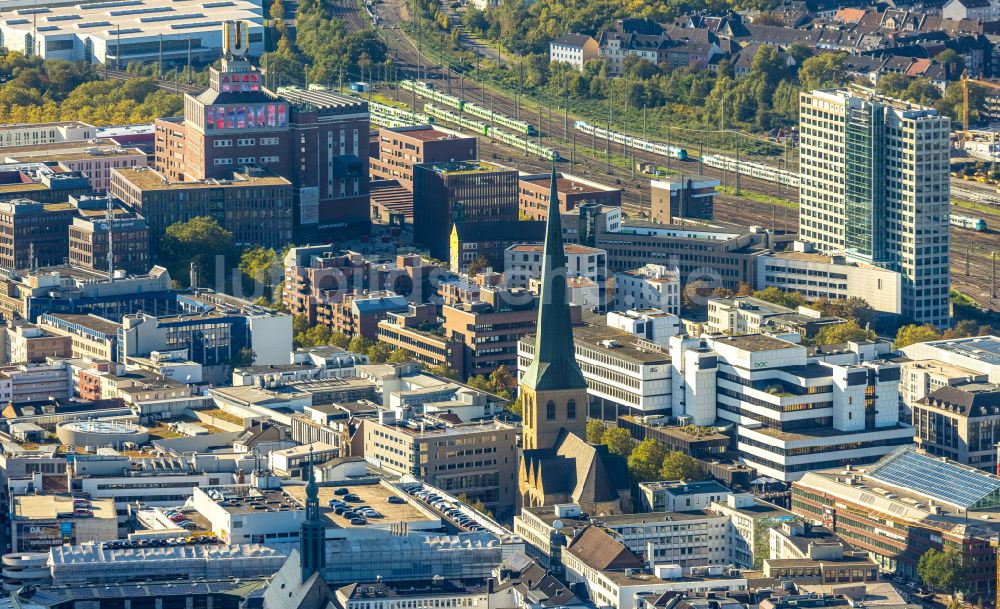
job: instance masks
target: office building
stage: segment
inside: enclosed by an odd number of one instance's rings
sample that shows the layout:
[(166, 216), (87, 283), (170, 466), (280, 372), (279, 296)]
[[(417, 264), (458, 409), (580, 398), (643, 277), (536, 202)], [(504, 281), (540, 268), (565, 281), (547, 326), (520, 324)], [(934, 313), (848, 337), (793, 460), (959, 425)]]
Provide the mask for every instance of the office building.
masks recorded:
[(378, 340), (394, 347), (405, 349), (418, 361), (429, 366), (444, 366), (461, 374), (464, 370), (465, 344), (445, 335), (438, 321), (437, 308), (434, 304), (418, 305), (409, 304), (409, 311), (388, 314), (387, 318), (378, 323)]
[(757, 258), (756, 283), (753, 288), (760, 290), (773, 286), (785, 291), (797, 292), (810, 300), (825, 298), (832, 300), (852, 298), (862, 298), (878, 313), (902, 315), (902, 275), (898, 272), (882, 267), (850, 259), (842, 255), (816, 252), (814, 243), (795, 242), (792, 251), (765, 253)]
[[(867, 552), (881, 570), (917, 580), (919, 559), (930, 549), (960, 552), (965, 570), (966, 596), (990, 598), (996, 594), (996, 567), (995, 550), (990, 543), (1000, 528), (1000, 477), (920, 452), (912, 446), (903, 446), (862, 472), (855, 468), (842, 475), (842, 469), (811, 472), (792, 485), (792, 509), (796, 515), (815, 523), (821, 523), (859, 550)], [(920, 534), (900, 535), (899, 530), (920, 531)]]
[(401, 187), (411, 192), (413, 191), (413, 165), (423, 163), (444, 163), (456, 161), (472, 161), (478, 157), (476, 138), (434, 125), (417, 125), (380, 129), (373, 137), (374, 142), (370, 150), (370, 174), (372, 180), (396, 180)]
[(111, 15), (100, 4), (79, 8), (61, 3), (49, 3), (37, 9), (40, 13), (34, 17), (10, 20), (0, 28), (6, 46), (11, 50), (42, 58), (110, 65), (123, 71), (129, 62), (149, 63), (160, 60), (179, 65), (191, 60), (201, 65), (219, 58), (223, 45), (223, 37), (218, 25), (221, 20), (239, 20), (248, 24), (249, 31), (248, 42), (252, 55), (257, 56), (264, 52), (262, 4), (255, 0), (239, 0), (228, 5), (207, 20), (201, 14), (178, 10), (167, 0), (155, 0), (131, 5), (132, 9), (118, 10)]
[[(729, 521), (727, 517), (701, 508), (682, 511), (661, 511), (653, 513), (607, 515), (599, 518), (602, 528), (650, 567), (665, 564), (677, 564), (689, 573), (693, 567), (728, 564)], [(590, 524), (590, 516), (582, 513), (579, 505), (564, 504), (553, 506), (526, 507), (514, 518), (514, 533), (525, 539), (540, 562), (557, 573), (562, 571), (561, 558), (565, 548)]]
[(57, 166), (54, 168), (44, 163), (32, 163), (28, 164), (12, 164), (0, 165), (0, 201), (28, 198), (39, 203), (65, 203), (70, 195), (91, 193), (93, 189), (87, 176), (79, 172), (68, 172)]
[(689, 179), (681, 181), (670, 181), (650, 180), (651, 207), (650, 217), (653, 221), (665, 224), (681, 223), (685, 219), (699, 219), (708, 220), (713, 219), (714, 201), (720, 181), (716, 179), (708, 180), (696, 180)]
[[(607, 284), (608, 277), (607, 264), (607, 254), (602, 250), (574, 244), (565, 244), (564, 251), (567, 263), (567, 288), (570, 305), (579, 305), (587, 310), (595, 309), (605, 311), (608, 305)], [(518, 244), (505, 249), (503, 268), (506, 286), (510, 288), (529, 288), (540, 280), (543, 264), (541, 259), (543, 246), (539, 244)], [(588, 302), (581, 299), (590, 294), (577, 288), (582, 284), (594, 286), (597, 298)]]
[(465, 495), (472, 501), (480, 500), (498, 518), (512, 517), (516, 491), (516, 462), (515, 449), (518, 426), (500, 422), (466, 423), (453, 424), (436, 417), (403, 414), (397, 418), (392, 411), (383, 411), (378, 420), (365, 420), (363, 424), (364, 459), (388, 471), (409, 475), (454, 495)]
[(824, 316), (817, 310), (801, 306), (796, 310), (749, 296), (739, 296), (730, 298), (720, 298), (712, 297), (708, 299), (708, 314), (704, 329), (707, 333), (722, 334), (754, 334), (764, 332), (786, 333), (795, 332), (806, 338), (811, 338), (824, 327), (845, 323), (843, 318)]
[(396, 255), (395, 262), (378, 263), (368, 260), (360, 253), (342, 250), (332, 245), (292, 247), (284, 258), (284, 280), (282, 284), (282, 300), (294, 315), (306, 315), (312, 323), (321, 317), (327, 318), (334, 303), (343, 302), (344, 296), (356, 292), (391, 291), (414, 303), (426, 302), (434, 293), (434, 285), (447, 275), (443, 268), (428, 263), (416, 255)]
[(518, 171), (486, 161), (462, 161), (457, 162), (416, 164), (413, 168), (414, 182), (414, 238), (416, 243), (429, 249), (432, 256), (440, 260), (451, 260), (450, 246), (453, 224), (518, 221)]
[(932, 360), (951, 366), (971, 371), (975, 374), (986, 375), (986, 380), (992, 383), (1000, 383), (1000, 338), (993, 336), (979, 336), (917, 343), (901, 348), (900, 352), (908, 358), (915, 361)]
[(662, 265), (654, 264), (647, 264), (636, 269), (615, 273), (614, 308), (620, 310), (632, 310), (655, 309), (667, 314), (679, 315), (681, 305), (681, 289), (679, 272)]
[(908, 422), (912, 422), (912, 409), (914, 404), (925, 398), (940, 388), (961, 386), (971, 383), (986, 383), (989, 379), (989, 375), (965, 368), (930, 359), (911, 360), (907, 358), (900, 358), (901, 374), (900, 392), (901, 418)]
[(0, 148), (27, 146), (70, 141), (91, 140), (97, 136), (98, 130), (95, 126), (79, 121), (61, 121), (54, 122), (31, 124), (5, 124), (0, 132)]
[[(96, 270), (108, 270), (109, 264), (117, 271), (133, 274), (146, 272), (150, 267), (149, 242), (149, 230), (144, 218), (134, 213), (114, 214), (111, 219), (91, 214), (73, 219), (68, 231), (69, 243), (68, 257), (71, 264), (87, 269)], [(109, 248), (113, 249), (113, 261), (108, 262)]]
[[(248, 55), (253, 54), (245, 22), (226, 22), (223, 34), (225, 46), (221, 69), (210, 68), (210, 88), (198, 96), (185, 94), (183, 119), (163, 119), (156, 121), (156, 168), (169, 181), (233, 180), (234, 173), (281, 177), (290, 185), (291, 209), (284, 207), (280, 220), (267, 214), (256, 214), (260, 203), (241, 211), (241, 216), (262, 226), (275, 222), (277, 226), (260, 231), (283, 231), (289, 221), (293, 222), (295, 239), (285, 238), (276, 249), (290, 242), (327, 242), (331, 234), (355, 236), (369, 230), (368, 181), (368, 109), (365, 101), (324, 90), (281, 89), (279, 94), (264, 87), (264, 75), (249, 64)], [(152, 228), (154, 220), (146, 214)]]
[[(481, 293), (481, 299), (474, 302), (465, 302), (442, 306), (443, 326), (445, 336), (462, 343), (465, 350), (463, 357), (463, 378), (480, 375), (487, 376), (503, 365), (511, 372), (517, 367), (518, 341), (537, 327), (535, 323), (539, 304), (538, 298), (527, 292), (515, 290), (485, 289)], [(573, 308), (570, 315), (579, 321), (580, 308)]]
[(149, 247), (155, 252), (169, 225), (188, 221), (195, 217), (207, 216), (216, 219), (222, 227), (231, 232), (237, 245), (281, 248), (293, 239), (292, 184), (282, 177), (244, 174), (230, 171), (229, 178), (179, 182), (167, 180), (161, 173), (149, 168), (140, 168), (117, 171), (112, 175), (110, 193), (141, 213), (148, 223)]
[(4, 362), (15, 363), (40, 363), (45, 362), (47, 358), (67, 358), (71, 356), (71, 341), (69, 337), (63, 336), (36, 325), (20, 320), (11, 320), (6, 326), (0, 329), (0, 334), (3, 338), (3, 352)]
[[(670, 414), (671, 404), (670, 357), (666, 347), (648, 341), (643, 337), (602, 324), (583, 324), (572, 327), (571, 334), (576, 361), (585, 379), (589, 417), (612, 421), (629, 414), (641, 415)], [(535, 360), (537, 335), (528, 334), (518, 342), (518, 374), (523, 375)]]
[(930, 454), (993, 473), (997, 473), (997, 446), (1000, 441), (1000, 385), (984, 382), (968, 382), (957, 385), (940, 387), (922, 398), (910, 404), (916, 446)]
[(667, 481), (645, 482), (639, 484), (639, 489), (642, 499), (644, 512), (675, 512), (679, 511), (709, 509), (713, 502), (725, 502), (728, 495), (732, 494), (731, 490), (715, 480), (701, 481)]
[(899, 423), (899, 365), (869, 357), (874, 345), (854, 344), (855, 351), (830, 356), (828, 362), (822, 355), (809, 353), (806, 347), (766, 335), (741, 335), (697, 339), (680, 336), (670, 339), (673, 415), (696, 425), (713, 425), (718, 421), (735, 425), (736, 443), (742, 461), (760, 473), (787, 482), (801, 478), (805, 472), (846, 465), (872, 463), (899, 446), (913, 442), (913, 428)]
[(607, 252), (609, 272), (615, 273), (632, 270), (647, 264), (655, 264), (678, 269), (682, 285), (697, 280), (713, 287), (723, 287), (736, 291), (741, 283), (755, 285), (756, 258), (767, 252), (771, 242), (770, 234), (759, 226), (744, 227), (717, 221), (679, 225), (666, 225), (640, 220), (622, 220), (620, 207), (585, 204), (580, 206), (578, 215), (567, 215), (565, 229), (566, 241), (603, 249)]
[(749, 493), (735, 493), (726, 496), (723, 500), (712, 503), (710, 510), (729, 519), (729, 563), (743, 569), (759, 569), (769, 554), (770, 529), (782, 523), (795, 520), (795, 516), (787, 510), (757, 498)]
[(118, 521), (113, 502), (109, 499), (77, 499), (68, 495), (56, 495), (16, 494), (11, 497), (10, 513), (11, 525), (10, 547), (12, 552), (40, 552), (65, 543), (74, 544), (90, 541), (104, 541), (118, 538)]
[(724, 567), (707, 571), (705, 575), (685, 576), (683, 568), (675, 564), (656, 565), (653, 569), (646, 569), (642, 559), (600, 527), (588, 525), (562, 553), (567, 582), (585, 589), (589, 598), (598, 606), (622, 609), (638, 609), (641, 593), (661, 594), (668, 592), (692, 593), (713, 591), (718, 594), (728, 590), (746, 590), (748, 581), (738, 570), (731, 570)]
[(88, 178), (92, 190), (96, 192), (108, 192), (112, 172), (116, 169), (123, 169), (147, 166), (147, 153), (136, 147), (124, 147), (104, 138), (95, 143), (89, 141), (67, 142), (13, 148), (5, 150), (4, 162), (10, 164), (21, 164), (42, 163), (56, 167), (64, 172), (78, 173)]
[[(577, 213), (578, 207), (587, 204), (617, 207), (621, 205), (621, 189), (607, 186), (584, 178), (563, 173), (556, 173), (559, 209), (561, 214)], [(551, 174), (521, 174), (519, 178), (519, 208), (521, 216), (527, 219), (543, 221), (546, 219), (550, 196), (550, 188)]]
[(841, 252), (850, 258), (881, 266), (902, 274), (902, 313), (913, 322), (947, 326), (950, 319), (949, 290), (949, 153), (950, 119), (932, 109), (880, 96), (844, 90), (819, 90), (800, 94), (800, 237), (825, 252)]
[(68, 246), (67, 229), (76, 213), (76, 209), (68, 203), (44, 204), (28, 199), (15, 199), (0, 203), (0, 234), (5, 237), (0, 244), (0, 267), (9, 270), (30, 268), (64, 263), (68, 256)]
[(523, 221), (512, 221), (472, 223), (455, 223), (451, 231), (449, 268), (453, 273), (468, 274), (475, 264), (480, 268), (479, 272), (502, 272), (504, 268), (506, 250), (518, 244), (540, 242), (544, 237), (544, 222), (527, 220)]

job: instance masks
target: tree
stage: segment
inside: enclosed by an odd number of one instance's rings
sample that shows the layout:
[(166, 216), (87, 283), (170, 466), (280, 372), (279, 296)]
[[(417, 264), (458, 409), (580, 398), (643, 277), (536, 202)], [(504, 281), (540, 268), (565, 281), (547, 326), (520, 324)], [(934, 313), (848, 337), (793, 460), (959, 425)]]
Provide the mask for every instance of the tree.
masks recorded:
[(502, 365), (490, 375), (488, 379), (494, 393), (498, 394), (505, 393), (509, 393), (517, 387), (517, 379), (505, 365)]
[[(228, 269), (235, 258), (236, 251), (234, 246), (232, 233), (224, 229), (216, 219), (208, 217), (195, 217), (188, 221), (176, 223), (168, 227), (161, 241), (158, 259), (169, 271), (172, 278), (184, 285), (188, 285), (190, 280), (189, 264), (193, 264), (197, 270), (199, 285), (203, 287), (224, 287), (225, 277), (216, 277), (216, 268)], [(221, 266), (216, 262), (221, 257)]]
[(755, 298), (793, 309), (806, 304), (805, 298), (797, 292), (789, 291), (784, 291), (774, 285), (761, 290), (755, 291), (751, 294)]
[(942, 338), (933, 325), (929, 324), (920, 325), (913, 324), (903, 326), (899, 328), (893, 345), (896, 350), (912, 344), (938, 340)]
[(350, 338), (345, 334), (341, 332), (335, 332), (331, 334), (328, 343), (329, 344), (346, 350), (350, 343)]
[(480, 274), (478, 273), (484, 272), (489, 268), (491, 268), (492, 264), (489, 259), (484, 256), (478, 256), (467, 265), (467, 272), (470, 276)]
[(488, 380), (483, 375), (476, 375), (469, 378), (466, 382), (467, 385), (472, 388), (478, 390), (492, 393), (493, 388)]
[(413, 354), (409, 351), (402, 348), (395, 348), (389, 355), (387, 359), (387, 363), (392, 364), (402, 364), (413, 360), (414, 358)]
[(595, 444), (601, 444), (604, 434), (607, 430), (607, 426), (599, 419), (589, 419), (586, 424), (586, 438), (588, 443)]
[(386, 363), (393, 351), (392, 346), (384, 342), (376, 342), (368, 348), (367, 353), (369, 360), (373, 363)]
[(856, 321), (859, 326), (863, 328), (874, 324), (874, 310), (868, 302), (858, 297), (851, 297), (846, 299), (830, 299), (822, 298), (813, 303), (813, 307), (821, 311), (823, 315), (842, 318)]
[(360, 354), (366, 354), (372, 345), (371, 341), (369, 341), (362, 336), (358, 335), (351, 339), (348, 345), (347, 350), (350, 352)]
[(601, 438), (601, 443), (607, 445), (610, 452), (615, 455), (628, 456), (632, 451), (634, 446), (634, 442), (628, 430), (618, 427), (606, 429)]
[(922, 555), (918, 563), (918, 573), (922, 581), (933, 589), (943, 591), (952, 595), (963, 589), (966, 579), (966, 571), (962, 561), (962, 557), (958, 552), (951, 550), (942, 552), (932, 548)]
[(937, 62), (943, 65), (946, 71), (946, 78), (949, 80), (955, 80), (961, 75), (965, 68), (965, 62), (963, 56), (953, 49), (946, 49), (933, 57)]
[(245, 250), (241, 255), (239, 267), (245, 276), (258, 285), (262, 286), (264, 296), (271, 299), (275, 280), (281, 274), (281, 265), (277, 252), (270, 248), (257, 247)]
[(473, 509), (493, 519), (493, 514), (484, 504), (481, 499), (477, 499), (473, 500), (465, 494), (463, 493), (456, 496), (456, 499), (464, 503)]
[(804, 89), (809, 90), (821, 89), (841, 86), (848, 81), (844, 65), (845, 53), (821, 53), (803, 61), (798, 72), (798, 79)]
[(272, 0), (269, 12), (270, 17), (274, 23), (274, 27), (279, 31), (282, 36), (286, 36), (286, 12), (282, 0)]
[(694, 458), (679, 451), (671, 451), (664, 457), (660, 471), (660, 475), (663, 480), (683, 480), (696, 481), (705, 479), (705, 476), (700, 467), (699, 463)]
[(447, 366), (439, 364), (440, 365), (431, 365), (426, 367), (425, 370), (430, 373), (435, 375), (454, 380), (460, 380), (460, 373), (454, 369)]
[(230, 360), (230, 365), (234, 368), (241, 368), (251, 366), (254, 364), (256, 358), (256, 354), (250, 347), (243, 347), (233, 354)]
[(647, 438), (635, 446), (628, 458), (628, 467), (632, 478), (638, 481), (648, 481), (657, 479), (660, 473), (667, 450), (664, 444), (651, 438)]
[(846, 322), (837, 324), (831, 324), (823, 327), (816, 335), (813, 341), (816, 345), (826, 345), (847, 343), (852, 341), (871, 340), (875, 338), (875, 333), (870, 330), (861, 328), (855, 320), (850, 320)]
[(516, 399), (508, 404), (507, 410), (512, 414), (519, 417), (523, 417), (523, 402), (522, 395), (518, 395)]

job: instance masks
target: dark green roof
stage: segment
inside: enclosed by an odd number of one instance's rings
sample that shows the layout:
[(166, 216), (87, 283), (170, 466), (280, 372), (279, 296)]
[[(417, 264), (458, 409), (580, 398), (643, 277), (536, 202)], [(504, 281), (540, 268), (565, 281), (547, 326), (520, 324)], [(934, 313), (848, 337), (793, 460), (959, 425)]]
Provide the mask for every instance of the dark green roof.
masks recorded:
[(581, 370), (575, 360), (574, 344), (566, 286), (567, 267), (563, 244), (555, 168), (553, 166), (543, 256), (543, 262), (534, 358), (521, 380), (522, 385), (535, 390), (550, 390), (586, 388), (586, 383)]

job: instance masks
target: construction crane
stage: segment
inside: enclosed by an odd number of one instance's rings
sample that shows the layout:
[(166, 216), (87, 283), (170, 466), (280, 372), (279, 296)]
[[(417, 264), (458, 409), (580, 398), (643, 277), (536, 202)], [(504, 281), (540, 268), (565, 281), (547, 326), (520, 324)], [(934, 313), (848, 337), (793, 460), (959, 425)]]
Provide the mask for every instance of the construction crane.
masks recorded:
[(970, 87), (974, 85), (1000, 90), (1000, 83), (970, 78), (965, 72), (962, 77), (963, 105), (963, 140), (968, 139), (970, 131)]

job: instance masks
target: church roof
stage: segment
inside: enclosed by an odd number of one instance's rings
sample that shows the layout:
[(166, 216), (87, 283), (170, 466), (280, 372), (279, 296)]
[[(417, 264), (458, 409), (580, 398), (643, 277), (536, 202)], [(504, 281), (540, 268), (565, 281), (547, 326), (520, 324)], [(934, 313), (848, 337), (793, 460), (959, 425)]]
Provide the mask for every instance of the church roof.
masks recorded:
[(314, 572), (303, 582), (301, 577), (302, 573), (299, 552), (293, 549), (285, 563), (274, 576), (264, 594), (263, 609), (330, 609), (333, 605), (335, 596), (318, 571)]
[(563, 429), (552, 448), (528, 450), (523, 451), (527, 472), (536, 482), (536, 486), (546, 494), (566, 493), (576, 502), (596, 503), (620, 500), (619, 489), (629, 489), (627, 466), (624, 458), (610, 453), (605, 445), (590, 445), (582, 438)]
[[(535, 390), (572, 389), (587, 388), (582, 372), (576, 362), (566, 286), (568, 272), (563, 243), (559, 206), (551, 203), (548, 208), (548, 212), (544, 245), (535, 357), (521, 379), (521, 384)], [(557, 175), (553, 167), (550, 189), (550, 202), (558, 201)]]

